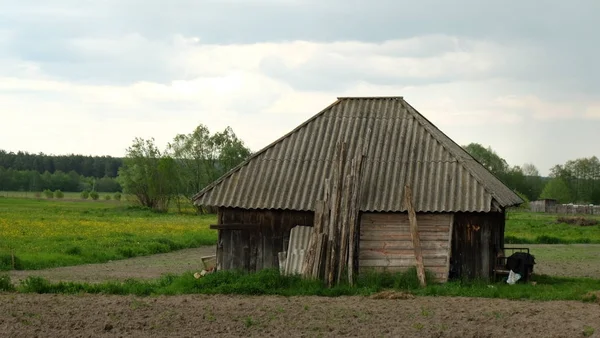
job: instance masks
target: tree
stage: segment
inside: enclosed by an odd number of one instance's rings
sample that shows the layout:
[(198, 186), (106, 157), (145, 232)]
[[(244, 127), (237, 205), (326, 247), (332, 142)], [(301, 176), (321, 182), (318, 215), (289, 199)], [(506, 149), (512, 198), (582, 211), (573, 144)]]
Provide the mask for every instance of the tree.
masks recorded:
[(208, 128), (200, 124), (191, 134), (178, 134), (168, 148), (177, 164), (180, 178), (178, 190), (181, 195), (190, 198), (206, 186), (243, 161), (250, 155), (250, 151), (236, 135), (231, 128), (227, 127), (224, 131), (211, 134)]
[(559, 178), (563, 179), (572, 193), (572, 200), (583, 203), (600, 203), (600, 161), (596, 156), (588, 158), (582, 158), (568, 161), (563, 165), (556, 165), (551, 170), (551, 177)]
[(546, 185), (541, 193), (540, 198), (545, 199), (554, 199), (561, 203), (568, 203), (572, 201), (572, 197), (571, 192), (568, 186), (564, 180), (559, 177), (555, 177), (550, 180)]
[(139, 138), (135, 138), (132, 146), (127, 149), (127, 156), (123, 161), (123, 165), (120, 169), (118, 179), (125, 192), (133, 194), (141, 205), (159, 211), (167, 211), (171, 198), (176, 194), (179, 178), (178, 179), (175, 163), (171, 157), (162, 153), (156, 146), (153, 138), (146, 140)]
[(491, 172), (497, 176), (501, 176), (507, 172), (509, 168), (507, 162), (492, 150), (491, 147), (486, 148), (478, 143), (471, 143), (463, 148), (479, 162)]
[(523, 174), (526, 176), (535, 177), (539, 177), (540, 175), (539, 171), (534, 164), (530, 163), (525, 163), (522, 167)]

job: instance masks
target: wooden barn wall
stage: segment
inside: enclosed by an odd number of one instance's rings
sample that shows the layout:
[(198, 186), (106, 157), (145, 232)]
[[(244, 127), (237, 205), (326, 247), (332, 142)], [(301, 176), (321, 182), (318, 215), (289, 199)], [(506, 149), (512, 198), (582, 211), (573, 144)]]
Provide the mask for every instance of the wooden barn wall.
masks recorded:
[[(402, 271), (415, 266), (414, 248), (410, 232), (410, 225), (407, 213), (363, 213), (361, 217), (360, 230), (359, 257), (359, 267), (361, 271), (371, 270), (395, 272)], [(418, 213), (417, 218), (418, 228), (425, 269), (434, 273), (438, 281), (444, 282), (448, 279), (450, 246), (452, 222), (452, 214), (436, 214)]]
[(252, 210), (232, 208), (219, 208), (218, 225), (239, 224), (235, 229), (219, 229), (217, 250), (217, 265), (219, 269), (229, 270), (236, 269), (252, 272), (267, 268), (279, 268), (278, 252), (286, 251), (291, 228), (298, 225), (307, 226), (313, 226), (314, 212), (308, 212), (277, 210)]
[(496, 256), (498, 252), (503, 246), (504, 240), (505, 220), (505, 216), (504, 212), (492, 212), (490, 213), (456, 213), (454, 217), (451, 264), (451, 277), (471, 279), (479, 278), (488, 279), (493, 275), (493, 270)]

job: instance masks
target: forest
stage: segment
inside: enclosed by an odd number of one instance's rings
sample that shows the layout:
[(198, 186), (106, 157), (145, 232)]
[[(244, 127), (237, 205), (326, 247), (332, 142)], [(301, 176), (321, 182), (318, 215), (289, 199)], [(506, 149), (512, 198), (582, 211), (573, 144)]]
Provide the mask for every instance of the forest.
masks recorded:
[[(95, 191), (100, 192), (126, 192), (136, 196), (141, 204), (157, 209), (177, 196), (190, 197), (201, 189), (250, 156), (251, 152), (229, 127), (221, 132), (211, 133), (206, 126), (200, 125), (190, 133), (176, 135), (164, 150), (158, 149), (153, 140), (135, 139), (123, 159), (107, 156), (61, 155), (32, 154), (20, 151), (16, 153), (0, 150), (0, 191), (27, 191), (60, 190), (66, 192)], [(510, 188), (517, 192), (526, 200), (535, 200), (541, 198), (553, 198), (562, 203), (600, 204), (600, 162), (597, 157), (575, 159), (551, 168), (549, 177), (543, 177), (534, 164), (511, 165), (491, 148), (477, 143), (472, 143), (462, 147)]]

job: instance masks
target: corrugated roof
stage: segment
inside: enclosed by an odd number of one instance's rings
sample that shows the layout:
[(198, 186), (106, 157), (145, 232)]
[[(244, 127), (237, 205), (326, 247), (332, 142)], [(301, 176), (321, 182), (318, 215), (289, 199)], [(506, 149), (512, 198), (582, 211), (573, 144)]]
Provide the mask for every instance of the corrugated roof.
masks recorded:
[(415, 210), (423, 212), (455, 212), (462, 211), (485, 212), (522, 203), (521, 199), (471, 156), (412, 107), (401, 97), (364, 97), (360, 98), (341, 98), (325, 109), (273, 143), (269, 145), (194, 196), (195, 204), (252, 209), (274, 209), (313, 210), (315, 201), (322, 197), (324, 180), (330, 176), (335, 158), (336, 143), (344, 140), (348, 145), (348, 159), (354, 158), (358, 151), (359, 143), (371, 128), (369, 149), (363, 173), (363, 192), (360, 205), (362, 211), (406, 211), (403, 201), (403, 188), (407, 183), (412, 187)]

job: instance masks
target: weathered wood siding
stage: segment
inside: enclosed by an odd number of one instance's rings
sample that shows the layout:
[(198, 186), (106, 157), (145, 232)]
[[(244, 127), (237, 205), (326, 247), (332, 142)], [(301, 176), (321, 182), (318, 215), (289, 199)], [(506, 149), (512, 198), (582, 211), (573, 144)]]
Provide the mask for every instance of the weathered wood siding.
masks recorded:
[(505, 216), (504, 212), (492, 212), (490, 213), (455, 213), (454, 220), (452, 246), (452, 277), (468, 279), (488, 279), (493, 275), (493, 271), (496, 255), (503, 246), (504, 240), (505, 220)]
[[(286, 251), (291, 228), (298, 225), (307, 226), (313, 226), (314, 213), (310, 212), (271, 210), (249, 210), (230, 208), (219, 208), (218, 224), (225, 226), (219, 230), (217, 250), (217, 265), (219, 269), (228, 270), (242, 270), (252, 272), (267, 268), (279, 268), (277, 252)], [(234, 229), (225, 229), (227, 224), (236, 224), (241, 225)]]
[[(402, 271), (415, 266), (415, 259), (413, 243), (411, 239), (409, 219), (407, 213), (363, 213), (361, 217), (360, 230), (359, 259), (359, 266), (362, 271), (369, 269), (389, 271)], [(452, 214), (425, 214), (421, 213), (416, 215), (425, 269), (434, 273), (438, 281), (444, 282), (448, 279), (450, 246), (452, 222)]]

